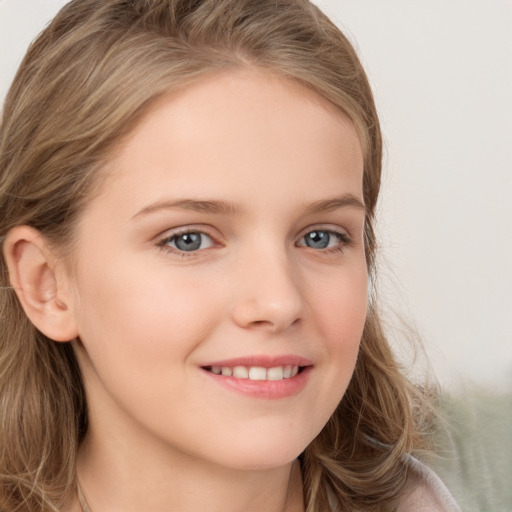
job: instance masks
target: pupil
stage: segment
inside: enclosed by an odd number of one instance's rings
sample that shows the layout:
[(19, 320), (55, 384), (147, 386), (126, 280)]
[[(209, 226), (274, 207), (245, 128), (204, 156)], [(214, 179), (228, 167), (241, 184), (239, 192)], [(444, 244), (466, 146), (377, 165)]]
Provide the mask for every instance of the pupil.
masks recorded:
[(306, 245), (312, 248), (322, 249), (328, 246), (330, 240), (330, 236), (327, 232), (323, 231), (313, 231), (306, 236)]
[(175, 241), (176, 247), (181, 250), (186, 251), (193, 251), (199, 249), (201, 244), (201, 235), (198, 233), (189, 233), (178, 236)]

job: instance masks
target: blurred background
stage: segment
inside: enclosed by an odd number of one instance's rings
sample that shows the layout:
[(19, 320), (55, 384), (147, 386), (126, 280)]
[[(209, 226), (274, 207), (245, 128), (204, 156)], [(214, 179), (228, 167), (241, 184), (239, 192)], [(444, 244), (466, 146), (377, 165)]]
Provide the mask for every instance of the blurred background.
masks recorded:
[[(413, 366), (404, 340), (408, 332), (403, 323), (414, 326), (423, 341), (430, 363), (430, 377), (438, 379), (443, 389), (439, 400), (446, 426), (444, 435), (439, 436), (440, 455), (434, 465), (466, 512), (512, 512), (512, 0), (315, 0), (354, 43), (370, 77), (383, 127), (386, 148), (379, 230), (381, 241), (381, 289), (391, 332), (397, 332), (395, 348), (418, 381), (428, 368), (423, 357)], [(58, 0), (0, 0), (0, 98), (4, 97), (27, 45), (66, 1)]]

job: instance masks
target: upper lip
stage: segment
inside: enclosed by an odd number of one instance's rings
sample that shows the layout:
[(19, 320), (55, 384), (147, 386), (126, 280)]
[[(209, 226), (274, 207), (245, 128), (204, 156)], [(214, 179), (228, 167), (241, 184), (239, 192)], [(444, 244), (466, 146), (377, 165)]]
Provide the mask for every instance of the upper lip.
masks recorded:
[(257, 355), (251, 355), (234, 358), (212, 361), (202, 365), (202, 367), (233, 367), (237, 366), (258, 367), (271, 368), (279, 366), (288, 366), (286, 365), (304, 367), (314, 365), (311, 360), (301, 356), (295, 355), (281, 355), (277, 356)]

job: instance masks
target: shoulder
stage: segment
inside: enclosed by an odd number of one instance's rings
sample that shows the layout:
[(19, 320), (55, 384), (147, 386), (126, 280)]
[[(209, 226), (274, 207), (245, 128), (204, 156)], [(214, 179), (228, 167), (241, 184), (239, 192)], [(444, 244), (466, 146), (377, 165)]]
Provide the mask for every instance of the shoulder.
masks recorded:
[(446, 487), (440, 479), (433, 471), (420, 461), (412, 457), (408, 457), (408, 464), (410, 471), (409, 483), (405, 492), (398, 504), (397, 512), (461, 512), (454, 499)]

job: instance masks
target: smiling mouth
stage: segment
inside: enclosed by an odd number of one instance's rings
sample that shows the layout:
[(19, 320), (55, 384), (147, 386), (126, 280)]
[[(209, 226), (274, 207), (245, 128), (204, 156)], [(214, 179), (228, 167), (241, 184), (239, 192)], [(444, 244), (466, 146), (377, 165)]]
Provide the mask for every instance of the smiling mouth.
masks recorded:
[(297, 355), (286, 355), (274, 356), (256, 355), (230, 359), (211, 361), (199, 368), (214, 382), (222, 387), (248, 397), (260, 400), (268, 400), (283, 399), (299, 395), (306, 386), (310, 379), (314, 365), (313, 361)]
[(232, 377), (240, 379), (245, 379), (255, 381), (278, 381), (292, 378), (303, 371), (307, 366), (289, 365), (276, 366), (268, 368), (260, 366), (245, 366), (239, 365), (234, 367), (224, 366), (207, 366), (202, 368), (214, 374), (228, 377)]

